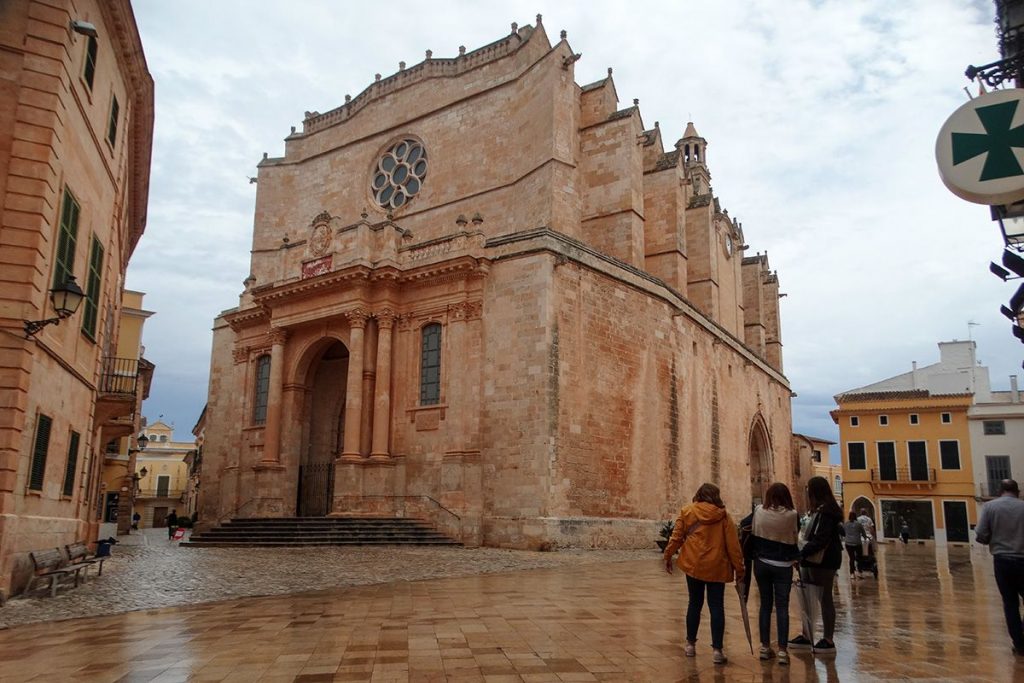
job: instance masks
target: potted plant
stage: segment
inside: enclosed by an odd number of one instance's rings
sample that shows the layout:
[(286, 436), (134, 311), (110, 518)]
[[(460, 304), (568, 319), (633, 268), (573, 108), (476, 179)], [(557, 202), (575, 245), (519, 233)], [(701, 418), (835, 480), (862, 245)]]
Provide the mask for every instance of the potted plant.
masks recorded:
[(660, 531), (660, 534), (662, 538), (656, 541), (657, 545), (660, 550), (664, 551), (672, 535), (674, 527), (674, 521), (667, 521), (662, 524)]

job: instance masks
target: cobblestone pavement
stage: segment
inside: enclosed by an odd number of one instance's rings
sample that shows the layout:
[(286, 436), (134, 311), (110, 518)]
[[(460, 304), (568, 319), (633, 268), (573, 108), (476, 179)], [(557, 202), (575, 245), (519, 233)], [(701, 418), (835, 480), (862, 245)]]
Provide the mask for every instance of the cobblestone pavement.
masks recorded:
[(655, 550), (614, 550), (539, 552), (481, 548), (407, 546), (286, 548), (179, 548), (159, 536), (148, 539), (148, 545), (115, 545), (113, 556), (105, 562), (101, 578), (91, 569), (89, 582), (76, 588), (61, 589), (56, 598), (50, 598), (46, 582), (29, 597), (11, 599), (0, 611), (0, 628), (29, 623), (193, 604), (249, 596), (280, 595), (327, 588), (449, 577), (657, 557)]
[[(887, 546), (880, 551), (880, 578), (851, 581), (844, 569), (836, 586), (838, 654), (829, 658), (794, 652), (790, 667), (759, 659), (747, 649), (735, 592), (727, 590), (725, 648), (730, 660), (724, 667), (712, 664), (706, 611), (693, 658), (682, 652), (686, 590), (682, 574), (666, 575), (652, 550), (643, 561), (615, 562), (615, 553), (520, 554), (485, 551), (380, 552), (381, 575), (396, 579), (403, 566), (426, 562), (496, 568), (500, 563), (550, 562), (549, 568), (328, 589), (292, 595), (248, 598), (52, 623), (30, 624), (0, 631), (0, 683), (79, 681), (94, 683), (180, 683), (184, 681), (238, 683), (312, 683), (321, 681), (500, 682), (622, 681), (865, 682), (902, 680), (1001, 683), (1024, 680), (1024, 659), (1011, 655), (988, 555), (981, 549)], [(307, 571), (297, 560), (277, 568), (282, 574)], [(755, 646), (757, 594), (751, 598)], [(797, 616), (795, 598), (789, 607), (793, 618)], [(207, 558), (211, 565), (236, 566)]]

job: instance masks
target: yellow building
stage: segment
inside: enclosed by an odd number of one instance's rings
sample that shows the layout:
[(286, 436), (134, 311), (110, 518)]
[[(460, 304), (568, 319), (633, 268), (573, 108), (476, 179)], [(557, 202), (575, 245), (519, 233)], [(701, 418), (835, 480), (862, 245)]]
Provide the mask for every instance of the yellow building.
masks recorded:
[(858, 510), (863, 507), (875, 521), (881, 539), (897, 539), (904, 524), (908, 525), (911, 539), (945, 542), (968, 542), (976, 519), (971, 453), (967, 413), (973, 398), (971, 393), (935, 394), (926, 389), (885, 391), (853, 391), (835, 396), (838, 408), (830, 413), (839, 427), (842, 453), (842, 476), (846, 507)]
[(147, 448), (138, 452), (136, 458), (136, 473), (138, 477), (138, 486), (135, 498), (134, 512), (140, 515), (139, 528), (166, 527), (166, 518), (173, 510), (179, 517), (186, 516), (186, 492), (189, 486), (189, 467), (186, 462), (186, 456), (196, 447), (192, 441), (173, 441), (173, 427), (159, 420), (153, 424), (146, 426), (142, 431), (148, 439)]
[(154, 365), (145, 359), (142, 338), (144, 322), (154, 313), (143, 309), (144, 293), (125, 289), (122, 307), (117, 346), (117, 358), (138, 359), (139, 374), (144, 380), (136, 396), (136, 401), (131, 418), (132, 428), (130, 434), (113, 439), (105, 444), (102, 479), (100, 487), (102, 508), (101, 512), (99, 538), (128, 533), (134, 501), (135, 484), (132, 475), (136, 470), (137, 438), (142, 427), (141, 410), (142, 403), (149, 395)]

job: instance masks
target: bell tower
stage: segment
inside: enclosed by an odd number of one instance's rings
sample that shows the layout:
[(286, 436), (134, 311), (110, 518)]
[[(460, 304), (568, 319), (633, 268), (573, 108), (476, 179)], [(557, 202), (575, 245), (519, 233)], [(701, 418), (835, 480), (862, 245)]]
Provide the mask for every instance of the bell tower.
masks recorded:
[(711, 194), (710, 181), (711, 177), (706, 160), (707, 141), (699, 135), (694, 126), (693, 122), (688, 122), (683, 136), (675, 145), (682, 158), (684, 167), (691, 182), (693, 196)]

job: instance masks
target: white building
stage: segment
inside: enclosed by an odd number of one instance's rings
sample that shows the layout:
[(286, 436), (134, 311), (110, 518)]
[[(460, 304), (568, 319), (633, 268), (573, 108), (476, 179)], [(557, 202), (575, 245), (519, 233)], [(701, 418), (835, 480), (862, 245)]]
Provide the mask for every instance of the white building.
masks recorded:
[(1016, 376), (1010, 376), (1010, 391), (991, 391), (986, 401), (977, 400), (968, 412), (970, 435), (973, 458), (974, 479), (976, 484), (976, 495), (980, 498), (988, 498), (998, 495), (998, 487), (1001, 479), (1012, 478), (1019, 480), (1024, 476), (1024, 404), (1022, 404)]

